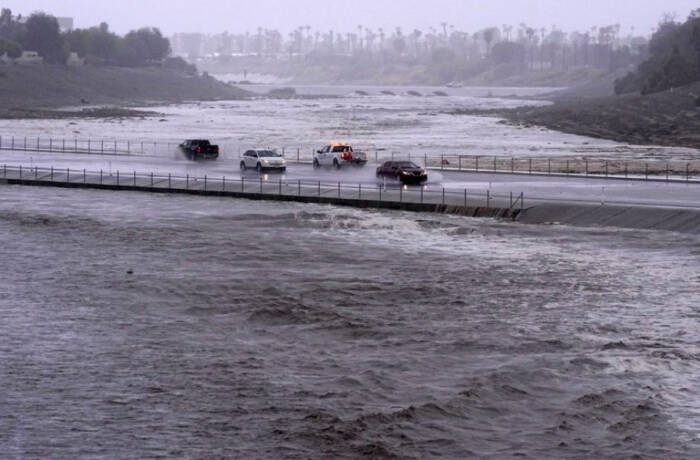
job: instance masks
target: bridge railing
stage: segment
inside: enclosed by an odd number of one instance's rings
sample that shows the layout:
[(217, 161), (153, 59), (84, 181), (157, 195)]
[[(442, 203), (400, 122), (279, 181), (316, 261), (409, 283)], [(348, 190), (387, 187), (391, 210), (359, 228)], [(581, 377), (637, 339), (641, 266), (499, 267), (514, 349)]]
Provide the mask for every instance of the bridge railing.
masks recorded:
[(469, 208), (481, 207), (499, 209), (523, 209), (525, 205), (525, 197), (523, 192), (495, 193), (488, 189), (449, 189), (439, 186), (408, 186), (397, 183), (355, 184), (349, 183), (307, 180), (287, 180), (267, 174), (260, 175), (256, 173), (250, 177), (228, 178), (224, 176), (168, 174), (148, 172), (111, 170), (112, 171), (46, 167), (1, 165), (0, 178), (60, 184), (86, 184), (129, 188), (136, 187), (140, 189), (195, 190), (206, 192), (234, 192), (242, 194), (335, 198), (345, 200), (432, 204)]

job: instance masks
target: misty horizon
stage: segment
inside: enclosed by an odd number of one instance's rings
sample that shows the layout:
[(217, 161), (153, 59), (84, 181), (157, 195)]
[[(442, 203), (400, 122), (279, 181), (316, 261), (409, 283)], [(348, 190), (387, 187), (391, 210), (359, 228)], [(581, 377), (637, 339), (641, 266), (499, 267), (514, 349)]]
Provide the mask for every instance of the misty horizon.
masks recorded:
[(14, 14), (28, 15), (34, 12), (41, 11), (57, 16), (67, 16), (75, 18), (75, 28), (88, 28), (106, 21), (115, 32), (123, 33), (146, 26), (159, 28), (166, 35), (185, 32), (218, 33), (254, 33), (259, 27), (279, 30), (286, 34), (302, 26), (321, 31), (332, 30), (342, 33), (356, 31), (359, 26), (370, 29), (401, 27), (405, 29), (441, 29), (444, 22), (451, 28), (473, 32), (494, 26), (526, 24), (536, 29), (556, 27), (567, 32), (589, 30), (593, 27), (619, 23), (623, 35), (650, 35), (664, 16), (670, 15), (682, 21), (698, 6), (696, 2), (688, 0), (672, 0), (641, 9), (636, 1), (626, 0), (613, 4), (598, 0), (573, 5), (553, 0), (540, 0), (532, 2), (493, 0), (486, 9), (475, 0), (438, 0), (430, 3), (414, 1), (399, 4), (384, 0), (374, 1), (360, 0), (352, 3), (311, 0), (298, 0), (292, 12), (283, 7), (289, 3), (276, 0), (260, 0), (252, 7), (233, 4), (219, 0), (204, 0), (196, 3), (183, 0), (169, 2), (154, 0), (137, 2), (132, 0), (90, 8), (95, 4), (82, 0), (67, 0), (58, 5), (49, 0), (36, 0), (29, 2), (12, 0), (3, 2), (2, 8), (10, 8)]

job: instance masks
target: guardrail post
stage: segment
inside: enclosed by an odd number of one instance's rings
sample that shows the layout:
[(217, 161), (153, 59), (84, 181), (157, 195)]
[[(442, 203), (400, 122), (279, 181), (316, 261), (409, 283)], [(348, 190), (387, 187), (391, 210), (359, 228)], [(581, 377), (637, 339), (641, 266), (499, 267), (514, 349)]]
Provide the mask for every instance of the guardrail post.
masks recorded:
[(84, 167), (83, 172), (83, 183), (86, 183), (86, 170)]
[(245, 179), (242, 175), (241, 178), (241, 193), (245, 192), (244, 191), (244, 183)]
[(53, 152), (53, 145), (52, 138), (50, 138), (49, 149), (50, 152)]
[(425, 187), (421, 186), (420, 193), (420, 202), (423, 203), (424, 199), (424, 188)]
[(263, 179), (261, 176), (260, 181), (260, 194), (264, 193), (263, 192)]
[(512, 156), (511, 161), (511, 173), (514, 173), (514, 159)]
[(475, 159), (475, 169), (477, 173), (479, 170), (479, 156), (477, 155)]
[(667, 161), (666, 166), (666, 182), (670, 181), (669, 180), (669, 164)]
[(551, 175), (551, 159), (548, 158), (548, 175)]
[(458, 158), (458, 170), (461, 171), (462, 169), (462, 155), (459, 155)]
[(189, 188), (189, 175), (187, 172), (186, 177), (186, 190), (190, 189)]
[(532, 174), (532, 158), (529, 158), (528, 161), (529, 167), (528, 165), (529, 174)]
[(116, 155), (117, 149), (117, 142), (115, 139), (114, 144), (114, 152)]
[(585, 162), (585, 173), (587, 177), (589, 174), (588, 160), (586, 157)]
[(300, 159), (300, 148), (297, 148), (297, 163)]
[(37, 142), (36, 151), (40, 151), (40, 139), (41, 138), (37, 137)]
[(226, 190), (226, 180), (225, 176), (222, 176), (222, 192), (225, 192)]
[(321, 184), (319, 180), (318, 182), (318, 197), (322, 196), (321, 195)]
[(566, 160), (566, 175), (568, 176), (570, 173), (570, 169), (569, 165), (570, 161), (568, 160)]
[(490, 191), (488, 188), (486, 192), (487, 196), (487, 209), (491, 208), (490, 207), (490, 201), (491, 197), (490, 195)]
[(50, 175), (50, 179), (53, 181), (54, 170), (53, 166), (51, 166)]
[(361, 194), (362, 190), (361, 188), (361, 184), (362, 183), (358, 184), (358, 199), (361, 199)]
[(445, 189), (443, 186), (442, 191), (442, 203), (444, 206), (445, 202)]
[(377, 186), (379, 194), (379, 201), (382, 201), (382, 190), (381, 186)]
[(65, 138), (63, 138), (62, 141), (62, 152), (65, 153)]
[(283, 180), (279, 179), (279, 185), (278, 194), (281, 195), (282, 195), (282, 181)]
[(141, 141), (141, 150), (140, 148), (141, 152), (139, 153), (143, 154), (144, 152), (144, 143), (145, 142)]
[(467, 205), (467, 190), (465, 187), (464, 192), (464, 206), (466, 209)]
[(12, 136), (11, 141), (11, 149), (15, 150), (14, 149), (14, 144), (15, 144), (14, 140), (14, 136)]
[(337, 187), (338, 194), (338, 198), (342, 197), (341, 196), (341, 186), (340, 182), (338, 182)]
[(134, 169), (133, 176), (133, 185), (136, 186), (136, 172)]
[(207, 189), (207, 175), (205, 175), (204, 178), (204, 190), (206, 193)]
[(512, 209), (513, 207), (513, 192), (511, 191), (510, 193), (509, 208)]
[(120, 174), (118, 169), (116, 172), (117, 186), (121, 185), (120, 184)]
[(22, 177), (22, 165), (20, 165), (19, 168), (19, 178), (21, 181)]
[(427, 157), (427, 153), (425, 153), (424, 156), (424, 167), (428, 168)]
[[(441, 154), (441, 170), (444, 169), (444, 165), (445, 163), (444, 158), (444, 154)], [(392, 154), (392, 161), (393, 159), (393, 152)]]
[(127, 153), (130, 154), (130, 141), (127, 141)]
[(625, 161), (625, 178), (628, 178), (628, 161)]
[(102, 185), (103, 181), (103, 171), (104, 170), (100, 169), (100, 180), (99, 184)]
[(150, 184), (152, 188), (154, 186), (153, 173), (152, 171), (150, 174)]
[[(66, 170), (67, 177), (66, 182), (70, 182), (70, 170), (68, 167)], [(21, 171), (21, 166), (20, 168), (20, 173)]]
[(400, 188), (400, 202), (402, 202), (403, 186), (403, 184)]
[(169, 172), (168, 177), (168, 189), (171, 189), (171, 175)]
[(689, 163), (687, 163), (686, 166), (686, 180), (688, 183), (689, 179)]
[(605, 166), (605, 176), (608, 177), (608, 162), (606, 159), (604, 164)]
[(298, 180), (298, 196), (301, 196), (301, 180)]
[(35, 169), (34, 173), (35, 171), (35, 180), (39, 179), (38, 178), (38, 169), (35, 165), (34, 171)]
[(493, 161), (493, 171), (496, 172), (497, 170), (497, 160), (496, 156), (494, 156)]
[(648, 180), (649, 173), (648, 162), (645, 162), (645, 180)]

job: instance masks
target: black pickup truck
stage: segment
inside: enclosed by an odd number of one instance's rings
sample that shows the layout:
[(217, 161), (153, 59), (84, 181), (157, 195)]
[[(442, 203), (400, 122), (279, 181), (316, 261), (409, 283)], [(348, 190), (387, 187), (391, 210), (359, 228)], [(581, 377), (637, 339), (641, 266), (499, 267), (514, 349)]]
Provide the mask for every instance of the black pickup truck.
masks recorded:
[(218, 158), (219, 154), (219, 145), (213, 145), (207, 140), (185, 140), (183, 143), (179, 144), (178, 148), (188, 160), (202, 160), (209, 159), (214, 160)]

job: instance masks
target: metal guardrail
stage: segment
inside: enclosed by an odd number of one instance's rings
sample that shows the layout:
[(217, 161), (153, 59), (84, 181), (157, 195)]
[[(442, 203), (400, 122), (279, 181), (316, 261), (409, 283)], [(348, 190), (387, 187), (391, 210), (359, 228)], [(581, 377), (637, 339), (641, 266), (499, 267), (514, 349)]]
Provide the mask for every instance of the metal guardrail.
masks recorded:
[(397, 183), (357, 184), (303, 180), (273, 180), (266, 175), (256, 177), (235, 179), (224, 177), (180, 175), (131, 171), (92, 171), (84, 169), (27, 167), (2, 165), (0, 169), (0, 180), (28, 182), (50, 185), (90, 185), (104, 188), (131, 189), (161, 191), (185, 191), (255, 197), (263, 196), (269, 199), (289, 199), (314, 198), (317, 203), (329, 200), (370, 207), (378, 207), (377, 203), (389, 203), (444, 206), (466, 209), (488, 209), (504, 211), (511, 213), (525, 209), (529, 206), (546, 203), (555, 204), (577, 204), (595, 206), (629, 206), (700, 209), (700, 203), (677, 203), (630, 198), (598, 197), (583, 198), (528, 195), (527, 200), (524, 192), (496, 192), (490, 189), (450, 189), (434, 186), (403, 186)]
[(446, 155), (442, 154), (438, 156), (424, 156), (424, 166), (433, 169), (474, 172), (564, 176), (634, 179), (641, 180), (657, 180), (695, 182), (700, 181), (700, 160), (665, 160), (647, 161), (635, 159), (563, 158), (524, 158), (470, 155)]
[(49, 184), (80, 184), (129, 188), (137, 187), (141, 189), (175, 190), (246, 194), (255, 195), (330, 198), (345, 200), (350, 200), (440, 205), (470, 208), (482, 207), (487, 209), (522, 210), (525, 205), (524, 193), (497, 194), (489, 190), (457, 190), (431, 186), (407, 186), (398, 184), (349, 184), (338, 182), (334, 183), (304, 180), (271, 180), (267, 177), (233, 179), (225, 177), (199, 176), (147, 173), (132, 171), (94, 171), (65, 168), (47, 168), (3, 165), (0, 174), (1, 179), (38, 182)]

